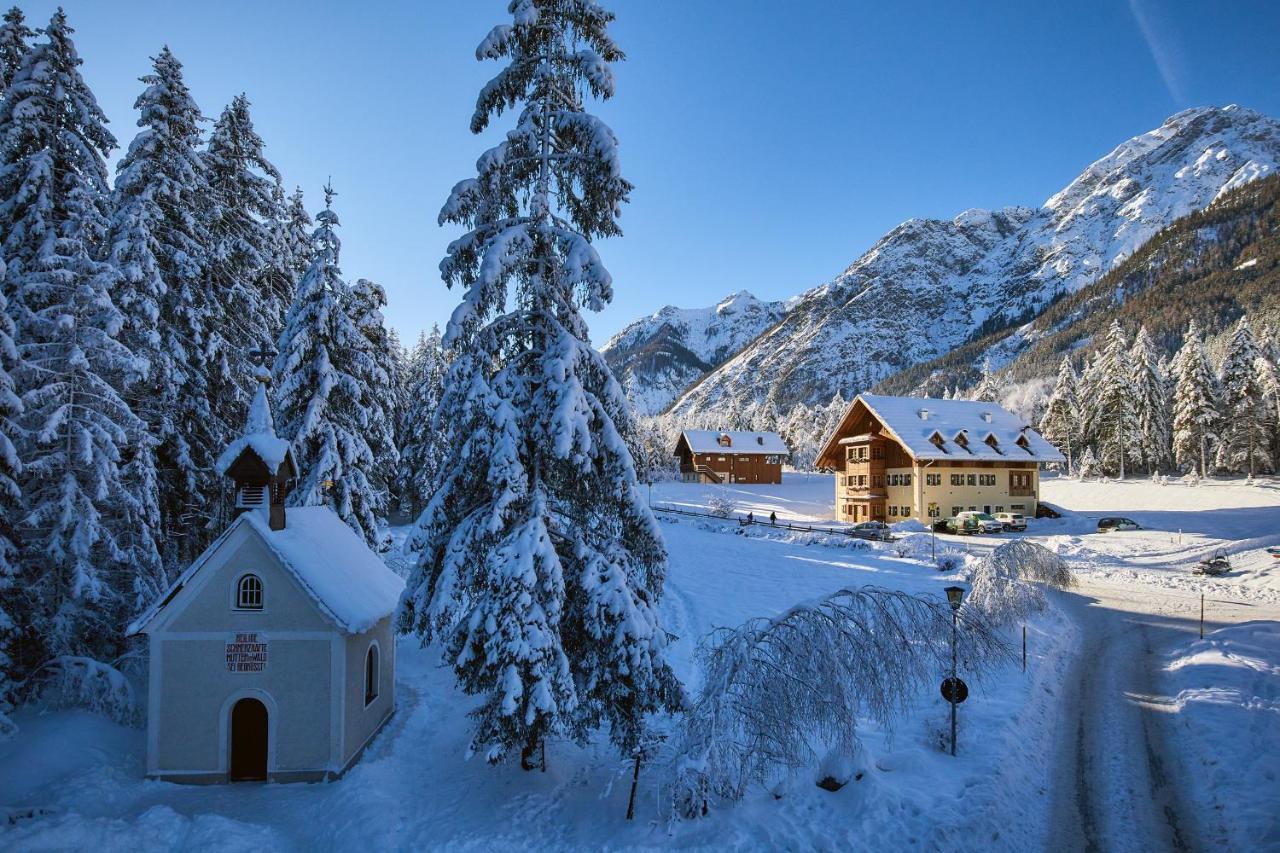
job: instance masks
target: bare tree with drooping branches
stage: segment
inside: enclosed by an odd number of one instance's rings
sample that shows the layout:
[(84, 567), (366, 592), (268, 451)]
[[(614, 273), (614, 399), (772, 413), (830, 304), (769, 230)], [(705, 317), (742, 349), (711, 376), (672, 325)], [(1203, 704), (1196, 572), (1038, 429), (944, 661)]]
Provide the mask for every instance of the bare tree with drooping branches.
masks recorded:
[(1041, 585), (1057, 589), (1067, 589), (1077, 584), (1069, 566), (1063, 558), (1041, 545), (1025, 540), (1013, 540), (993, 550), (989, 555), (978, 562), (970, 576), (971, 590), (965, 601), (964, 610), (980, 613), (989, 624), (1000, 626), (1023, 620), (1032, 613), (1043, 611), (1047, 604)]
[[(698, 699), (684, 719), (672, 802), (678, 816), (694, 817), (707, 813), (711, 798), (739, 801), (753, 783), (768, 785), (817, 760), (820, 747), (830, 755), (852, 758), (858, 751), (857, 725), (860, 714), (891, 731), (895, 718), (912, 707), (932, 677), (951, 668), (952, 610), (943, 599), (870, 587), (841, 590), (815, 602), (798, 605), (776, 617), (752, 619), (737, 628), (717, 630), (704, 641), (700, 650), (706, 676)], [(958, 613), (960, 657), (966, 673), (979, 678), (1013, 655), (1012, 650), (976, 611)]]

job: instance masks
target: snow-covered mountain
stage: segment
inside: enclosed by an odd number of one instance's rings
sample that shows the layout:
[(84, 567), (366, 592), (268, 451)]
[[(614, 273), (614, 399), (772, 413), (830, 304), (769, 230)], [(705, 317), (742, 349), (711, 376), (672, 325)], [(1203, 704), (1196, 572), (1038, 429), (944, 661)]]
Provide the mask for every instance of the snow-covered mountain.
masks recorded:
[[(1222, 192), (1275, 171), (1280, 161), (1280, 121), (1243, 107), (1189, 109), (1168, 119), (1161, 127), (1123, 143), (1036, 209), (1015, 206), (995, 211), (969, 210), (950, 221), (912, 219), (895, 228), (833, 281), (808, 291), (791, 302), (784, 317), (722, 365), (683, 391), (671, 408), (681, 414), (715, 413), (771, 397), (781, 409), (794, 402), (823, 403), (839, 390), (849, 397), (898, 371), (951, 351), (979, 330), (1034, 316), (1061, 293), (1076, 291), (1116, 265), (1167, 224), (1214, 201)], [(636, 373), (632, 394), (649, 400), (646, 375)], [(662, 387), (652, 397), (660, 400), (679, 376), (658, 372)]]
[(652, 414), (663, 410), (685, 388), (735, 354), (785, 315), (788, 302), (763, 302), (744, 289), (728, 296), (709, 308), (687, 309), (667, 306), (652, 315), (633, 322), (607, 341), (601, 349), (615, 375), (627, 390), (639, 411)]

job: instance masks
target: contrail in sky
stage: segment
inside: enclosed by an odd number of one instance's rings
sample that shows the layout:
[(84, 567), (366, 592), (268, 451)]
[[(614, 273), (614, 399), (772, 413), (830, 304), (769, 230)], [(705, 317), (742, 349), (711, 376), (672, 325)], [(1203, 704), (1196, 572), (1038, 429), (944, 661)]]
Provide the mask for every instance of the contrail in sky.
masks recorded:
[(1164, 84), (1172, 99), (1181, 107), (1187, 103), (1177, 74), (1175, 53), (1167, 39), (1162, 39), (1161, 34), (1157, 32), (1158, 23), (1154, 21), (1145, 8), (1145, 0), (1128, 0), (1128, 4)]

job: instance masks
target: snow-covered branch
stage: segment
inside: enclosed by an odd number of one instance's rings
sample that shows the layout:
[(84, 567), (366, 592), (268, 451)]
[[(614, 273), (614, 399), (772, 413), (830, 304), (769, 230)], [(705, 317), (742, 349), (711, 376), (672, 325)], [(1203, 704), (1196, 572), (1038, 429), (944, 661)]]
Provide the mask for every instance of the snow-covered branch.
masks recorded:
[[(711, 799), (740, 800), (752, 783), (771, 785), (824, 756), (852, 759), (859, 747), (856, 731), (860, 714), (891, 730), (895, 717), (912, 707), (933, 676), (950, 668), (953, 613), (944, 600), (872, 587), (842, 590), (818, 601), (799, 605), (776, 617), (752, 619), (738, 628), (717, 630), (704, 641), (700, 654), (705, 663), (705, 680), (699, 697), (685, 718), (673, 796), (675, 812), (687, 818), (705, 814)], [(1013, 656), (1011, 649), (977, 612), (958, 613), (961, 660), (966, 674), (979, 677)]]

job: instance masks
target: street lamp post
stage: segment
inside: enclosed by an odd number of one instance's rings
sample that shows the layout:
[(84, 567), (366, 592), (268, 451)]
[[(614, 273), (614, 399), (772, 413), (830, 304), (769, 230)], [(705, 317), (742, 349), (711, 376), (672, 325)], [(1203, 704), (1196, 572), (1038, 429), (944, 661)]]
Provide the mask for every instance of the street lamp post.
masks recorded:
[(957, 725), (957, 708), (959, 696), (959, 681), (957, 671), (958, 611), (961, 605), (965, 592), (964, 588), (957, 586), (945, 587), (948, 602), (952, 610), (953, 620), (952, 651), (952, 664), (950, 682), (950, 731), (951, 737), (950, 752), (953, 757), (956, 753)]

